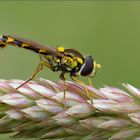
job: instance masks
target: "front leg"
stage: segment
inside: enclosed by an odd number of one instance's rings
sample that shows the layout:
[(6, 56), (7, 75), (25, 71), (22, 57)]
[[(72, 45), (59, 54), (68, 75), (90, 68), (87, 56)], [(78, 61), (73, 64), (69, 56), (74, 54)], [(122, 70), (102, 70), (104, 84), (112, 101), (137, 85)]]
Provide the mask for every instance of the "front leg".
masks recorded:
[(43, 70), (43, 66), (48, 67), (46, 68), (52, 69), (52, 65), (51, 65), (47, 62), (43, 60), (41, 55), (39, 55), (40, 57), (40, 61), (37, 67), (34, 72), (31, 76), (30, 78), (29, 78), (23, 83), (16, 88), (17, 89), (18, 89), (30, 81), (42, 70)]
[(65, 99), (66, 94), (65, 96), (66, 91), (65, 78), (65, 73), (66, 72), (62, 71), (59, 77), (61, 77), (59, 78), (63, 81), (64, 85), (64, 94), (63, 98)]
[(65, 72), (62, 71), (60, 75), (61, 76), (59, 76), (62, 81), (65, 81)]
[(81, 81), (77, 78), (79, 76), (75, 74), (70, 74), (71, 79), (81, 85), (82, 85), (85, 90), (85, 91), (87, 94), (88, 99), (90, 99), (92, 104), (93, 104), (92, 97), (92, 96), (89, 92), (87, 88), (85, 83)]
[(79, 83), (80, 84), (84, 83), (77, 78), (78, 76), (78, 75), (74, 73), (75, 74), (71, 73), (70, 76), (73, 81)]

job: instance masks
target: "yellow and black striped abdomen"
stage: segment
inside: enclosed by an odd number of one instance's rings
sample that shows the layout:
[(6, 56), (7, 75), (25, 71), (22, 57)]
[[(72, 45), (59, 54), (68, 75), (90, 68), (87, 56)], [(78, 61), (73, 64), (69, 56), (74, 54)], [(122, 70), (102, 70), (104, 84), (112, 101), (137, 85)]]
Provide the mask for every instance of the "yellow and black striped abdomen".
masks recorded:
[(22, 48), (23, 48), (34, 51), (34, 52), (39, 53), (45, 55), (52, 55), (58, 57), (63, 57), (63, 54), (56, 49), (56, 48), (40, 44), (31, 40), (25, 39), (18, 37), (16, 37), (8, 35), (1, 35), (0, 40), (0, 47), (2, 48), (6, 46), (7, 45), (11, 45), (16, 46)]
[(27, 43), (14, 38), (9, 36), (3, 35), (1, 35), (0, 40), (0, 47), (5, 47), (7, 45), (11, 45), (23, 48), (31, 50), (37, 52), (35, 53), (39, 53), (40, 48), (38, 48), (34, 47)]

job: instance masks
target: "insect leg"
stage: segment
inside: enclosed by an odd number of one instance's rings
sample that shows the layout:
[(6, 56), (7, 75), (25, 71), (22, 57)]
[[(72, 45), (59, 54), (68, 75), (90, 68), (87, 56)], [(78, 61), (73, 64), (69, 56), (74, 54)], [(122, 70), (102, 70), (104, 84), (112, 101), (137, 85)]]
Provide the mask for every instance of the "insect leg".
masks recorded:
[(43, 66), (41, 62), (38, 64), (38, 66), (30, 78), (26, 80), (26, 81), (16, 88), (17, 89), (18, 89), (27, 83), (34, 78), (37, 74), (38, 73), (43, 69)]
[(83, 82), (78, 79), (76, 74), (71, 74), (70, 76), (72, 80), (80, 84), (84, 87), (88, 97), (91, 101), (92, 105), (93, 104), (92, 97), (89, 93), (89, 92), (84, 82)]
[(93, 87), (93, 82), (92, 84), (91, 78), (88, 78), (88, 82), (91, 87)]
[(63, 98), (65, 99), (66, 93), (66, 89), (65, 76), (64, 77), (65, 73), (66, 72), (62, 72), (59, 77), (61, 77), (59, 78), (63, 81), (64, 85), (64, 94)]
[(51, 68), (51, 65), (45, 61), (44, 62), (41, 55), (39, 55), (40, 57), (40, 61), (36, 69), (29, 79), (28, 79), (22, 84), (15, 89), (18, 89), (30, 81), (43, 69), (43, 65), (49, 68)]

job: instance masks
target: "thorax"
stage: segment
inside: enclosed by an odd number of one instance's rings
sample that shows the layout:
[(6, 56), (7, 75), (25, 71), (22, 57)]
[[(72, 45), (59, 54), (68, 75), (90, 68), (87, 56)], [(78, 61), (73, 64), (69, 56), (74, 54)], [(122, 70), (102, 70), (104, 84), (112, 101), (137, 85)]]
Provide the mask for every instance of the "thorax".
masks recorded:
[(46, 61), (52, 66), (51, 70), (54, 71), (62, 71), (66, 73), (75, 73), (79, 71), (82, 65), (79, 60), (81, 58), (75, 57), (77, 56), (73, 56), (67, 54), (67, 55), (62, 56), (64, 57), (58, 57), (50, 55), (46, 55), (44, 56), (45, 60)]

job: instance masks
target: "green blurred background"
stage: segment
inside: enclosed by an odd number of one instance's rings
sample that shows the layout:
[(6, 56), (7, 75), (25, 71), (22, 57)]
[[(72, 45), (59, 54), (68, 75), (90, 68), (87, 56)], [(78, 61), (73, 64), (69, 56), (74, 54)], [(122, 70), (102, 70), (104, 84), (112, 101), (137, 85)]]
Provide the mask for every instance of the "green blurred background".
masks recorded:
[[(0, 1), (0, 34), (14, 34), (22, 37), (31, 39), (42, 43), (51, 45), (55, 46), (59, 44), (63, 44), (66, 48), (74, 48), (80, 51), (85, 55), (90, 54), (97, 60), (97, 62), (102, 64), (102, 69), (98, 72), (97, 76), (93, 79), (95, 87), (100, 87), (104, 85), (117, 86), (119, 87), (123, 82), (127, 82), (135, 86), (140, 87), (140, 81), (139, 76), (140, 68), (139, 64), (140, 58), (140, 2), (132, 1), (75, 1), (13, 1)], [(17, 48), (10, 46), (4, 49), (0, 49), (0, 79), (27, 79), (33, 72), (37, 65), (39, 61), (38, 55), (28, 50)], [(47, 69), (44, 69), (36, 78), (41, 77), (56, 81), (56, 79), (59, 80), (58, 73), (54, 73)], [(87, 80), (82, 78), (82, 80)]]

